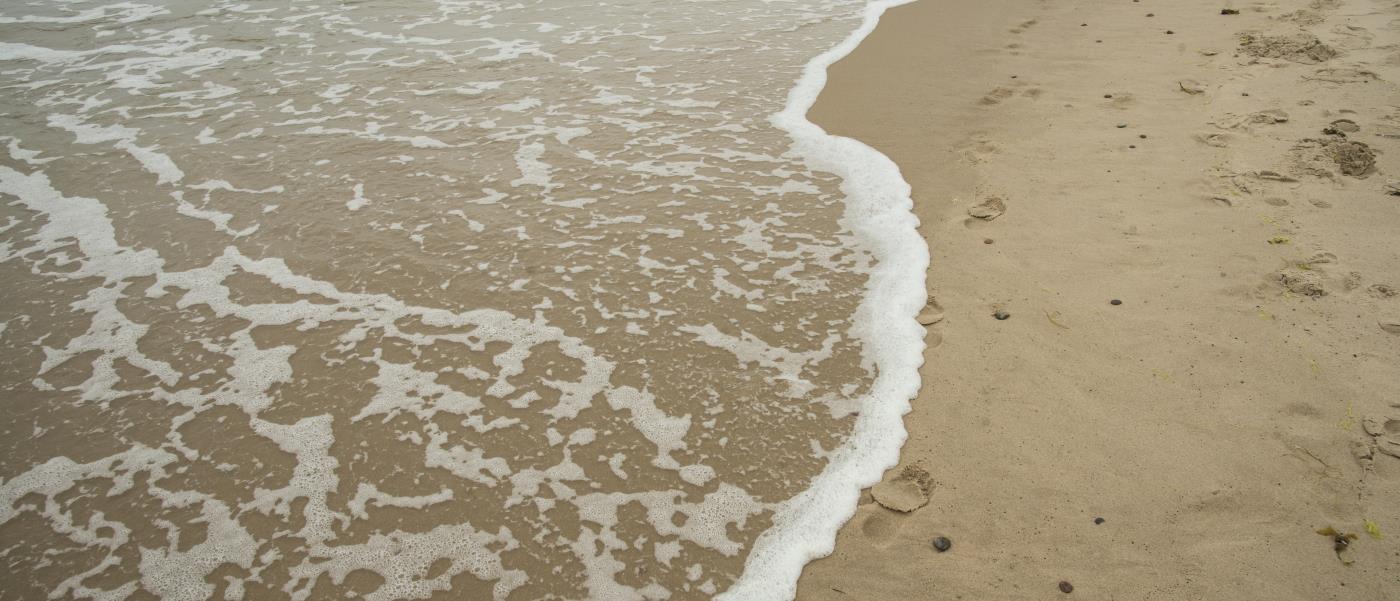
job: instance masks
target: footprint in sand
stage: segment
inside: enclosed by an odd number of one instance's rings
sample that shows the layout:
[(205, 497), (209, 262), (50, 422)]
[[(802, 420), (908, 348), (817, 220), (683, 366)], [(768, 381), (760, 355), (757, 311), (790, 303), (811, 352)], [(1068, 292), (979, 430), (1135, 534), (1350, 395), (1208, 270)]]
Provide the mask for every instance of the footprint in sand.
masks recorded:
[(1289, 161), (1298, 172), (1321, 178), (1334, 178), (1337, 170), (1343, 175), (1364, 179), (1375, 171), (1376, 154), (1367, 144), (1336, 137), (1323, 139), (1304, 139), (1295, 144), (1289, 152)]
[(1319, 24), (1325, 21), (1325, 17), (1321, 14), (1313, 10), (1301, 9), (1278, 16), (1278, 19), (1291, 22), (1301, 26), (1310, 26)]
[(1241, 53), (1257, 58), (1278, 59), (1307, 64), (1315, 64), (1335, 58), (1339, 53), (1331, 47), (1323, 43), (1314, 35), (1304, 32), (1274, 36), (1251, 32), (1246, 32), (1239, 35)]
[(974, 133), (969, 138), (955, 146), (955, 150), (967, 161), (974, 164), (982, 163), (999, 152), (999, 148), (989, 140), (981, 133)]
[(1228, 191), (1241, 195), (1251, 196), (1266, 193), (1273, 184), (1298, 184), (1298, 179), (1270, 170), (1251, 171), (1243, 173), (1237, 173), (1222, 169), (1217, 176), (1224, 181)]
[(1371, 71), (1352, 68), (1322, 68), (1309, 75), (1302, 75), (1303, 80), (1337, 84), (1364, 84), (1376, 81), (1383, 81), (1375, 72)]
[(934, 483), (931, 474), (919, 466), (910, 465), (903, 468), (897, 476), (876, 485), (871, 492), (874, 499), (881, 506), (896, 512), (908, 513), (927, 505)]
[(1348, 50), (1358, 49), (1362, 49), (1371, 47), (1374, 36), (1369, 30), (1363, 27), (1354, 25), (1344, 24), (1333, 27), (1331, 31), (1336, 37), (1335, 39), (1339, 40), (1337, 45)]
[(997, 87), (982, 97), (978, 102), (982, 105), (988, 106), (998, 104), (1004, 100), (1013, 96), (1015, 92), (1011, 89), (1004, 87)]
[(1206, 86), (1198, 81), (1189, 79), (1178, 80), (1178, 86), (1181, 91), (1191, 95), (1198, 95), (1204, 93), (1206, 90)]
[(991, 221), (999, 217), (1004, 214), (1006, 210), (1006, 206), (1004, 201), (998, 197), (991, 196), (970, 207), (967, 211), (970, 218), (964, 221), (965, 225), (971, 227), (978, 223)]
[(900, 539), (899, 534), (909, 518), (909, 514), (899, 513), (877, 507), (873, 508), (862, 508), (861, 513), (864, 517), (858, 517), (857, 522), (860, 534), (866, 538), (875, 546), (879, 548), (885, 548)]
[(1320, 274), (1315, 271), (1293, 268), (1289, 268), (1278, 272), (1275, 276), (1277, 281), (1288, 291), (1298, 295), (1316, 298), (1329, 294), (1324, 287), (1323, 280)]
[(1229, 146), (1232, 140), (1228, 134), (1218, 133), (1210, 133), (1208, 134), (1197, 134), (1193, 136), (1196, 141), (1207, 146), (1218, 148), (1225, 148)]
[(926, 304), (917, 317), (918, 322), (922, 325), (928, 326), (942, 321), (944, 317), (944, 310), (934, 297), (930, 296), (926, 299)]
[(1268, 109), (1244, 115), (1228, 114), (1221, 118), (1210, 122), (1219, 129), (1252, 131), (1254, 125), (1272, 125), (1289, 122), (1289, 115), (1281, 109)]
[(1329, 123), (1322, 131), (1324, 134), (1342, 137), (1347, 137), (1348, 135), (1360, 132), (1360, 127), (1355, 121), (1348, 119), (1338, 119)]
[(1247, 122), (1255, 124), (1264, 124), (1269, 125), (1288, 122), (1289, 118), (1287, 113), (1280, 109), (1269, 109), (1267, 110), (1259, 111), (1245, 117)]
[(1374, 298), (1381, 299), (1386, 299), (1393, 298), (1400, 294), (1394, 286), (1382, 283), (1373, 284), (1367, 288), (1368, 294)]
[(1304, 263), (1310, 267), (1314, 266), (1337, 263), (1338, 257), (1333, 253), (1322, 250), (1311, 255)]
[(925, 306), (917, 316), (918, 323), (926, 327), (925, 343), (931, 348), (941, 345), (942, 339), (941, 335), (936, 329), (931, 327), (941, 322), (944, 318), (944, 311), (940, 304), (931, 296), (927, 300)]
[[(1363, 431), (1372, 438), (1375, 450), (1391, 457), (1400, 458), (1400, 413), (1396, 413), (1389, 416), (1372, 416), (1363, 419), (1362, 423)], [(1392, 409), (1400, 410), (1400, 405), (1391, 405)], [(1397, 333), (1400, 333), (1400, 324), (1397, 324)]]
[(1134, 95), (1127, 93), (1114, 93), (1108, 103), (1110, 107), (1122, 110), (1129, 108), (1136, 104)]

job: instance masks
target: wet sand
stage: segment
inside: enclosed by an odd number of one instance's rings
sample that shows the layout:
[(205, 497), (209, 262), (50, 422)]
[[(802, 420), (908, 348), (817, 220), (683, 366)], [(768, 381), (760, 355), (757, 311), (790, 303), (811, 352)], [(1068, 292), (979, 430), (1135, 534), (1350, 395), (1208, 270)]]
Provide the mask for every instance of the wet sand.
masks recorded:
[[(831, 132), (863, 140), (897, 161), (910, 185), (932, 258), (924, 385), (905, 422), (910, 435), (899, 464), (867, 495), (829, 557), (807, 565), (798, 599), (1042, 599), (1065, 595), (1102, 599), (1379, 599), (1400, 596), (1400, 241), (1400, 199), (1394, 192), (1400, 165), (1400, 7), (1370, 0), (1258, 2), (964, 2), (925, 0), (891, 10), (857, 51), (836, 65), (811, 118)], [(1340, 555), (1326, 527), (1358, 535)], [(941, 554), (930, 543), (940, 535), (952, 542)]]

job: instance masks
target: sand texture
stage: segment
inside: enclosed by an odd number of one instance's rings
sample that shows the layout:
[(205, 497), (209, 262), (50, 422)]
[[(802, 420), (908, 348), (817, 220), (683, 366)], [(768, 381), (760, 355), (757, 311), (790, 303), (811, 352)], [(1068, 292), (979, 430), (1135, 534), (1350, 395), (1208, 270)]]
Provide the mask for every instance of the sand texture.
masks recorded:
[[(895, 159), (908, 180), (932, 255), (923, 389), (906, 420), (910, 436), (900, 461), (868, 495), (840, 535), (833, 554), (806, 567), (798, 599), (1400, 599), (1400, 178), (1400, 6), (1391, 0), (1021, 2), (924, 0), (891, 10), (859, 49), (836, 66), (811, 118), (833, 133), (860, 139)], [(952, 543), (943, 553), (930, 545), (940, 535)]]

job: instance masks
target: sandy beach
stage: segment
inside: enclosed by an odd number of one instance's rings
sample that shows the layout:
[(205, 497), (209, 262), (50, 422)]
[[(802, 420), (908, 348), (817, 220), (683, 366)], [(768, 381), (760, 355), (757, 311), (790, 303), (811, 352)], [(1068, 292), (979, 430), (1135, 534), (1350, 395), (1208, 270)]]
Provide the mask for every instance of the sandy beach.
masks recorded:
[[(1400, 190), (1400, 7), (1389, 1), (1169, 2), (958, 2), (927, 0), (892, 9), (855, 52), (837, 64), (810, 118), (830, 132), (863, 140), (897, 162), (909, 184), (931, 253), (923, 388), (905, 421), (909, 436), (899, 465), (866, 495), (829, 556), (806, 566), (798, 599), (1400, 599)], [(947, 551), (933, 549), (935, 537), (946, 537)]]
[(0, 3), (0, 414), (0, 601), (45, 599), (763, 601), (1082, 599), (1400, 601), (1400, 0), (1173, 1), (899, 0), (558, 2), (217, 2), (68, 0)]

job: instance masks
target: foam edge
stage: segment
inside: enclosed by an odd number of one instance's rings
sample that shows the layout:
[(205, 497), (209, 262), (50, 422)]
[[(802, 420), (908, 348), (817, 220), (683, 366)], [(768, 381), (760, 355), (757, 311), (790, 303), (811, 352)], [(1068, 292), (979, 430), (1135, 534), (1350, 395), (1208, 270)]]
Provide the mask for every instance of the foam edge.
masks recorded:
[(850, 437), (807, 490), (777, 506), (773, 526), (756, 540), (739, 581), (716, 599), (723, 601), (789, 601), (795, 597), (801, 571), (808, 562), (831, 554), (838, 530), (854, 515), (861, 490), (878, 483), (884, 471), (896, 465), (907, 434), (902, 421), (920, 387), (919, 367), (923, 364), (924, 329), (915, 318), (926, 302), (925, 273), (930, 260), (928, 246), (918, 233), (909, 186), (892, 160), (859, 140), (831, 135), (805, 117), (827, 82), (827, 68), (854, 50), (875, 28), (884, 11), (914, 0), (874, 0), (866, 5), (863, 23), (843, 41), (810, 61), (788, 96), (786, 107), (769, 120), (794, 138), (794, 149), (812, 168), (841, 175), (846, 196), (843, 222), (877, 261), (867, 283), (867, 294), (858, 307), (851, 331), (863, 341), (865, 358), (879, 370)]

